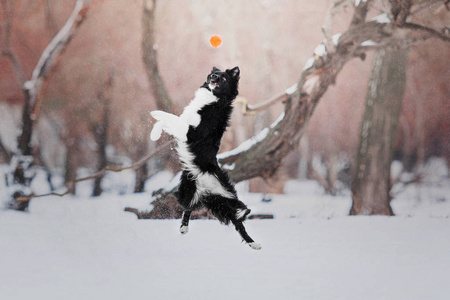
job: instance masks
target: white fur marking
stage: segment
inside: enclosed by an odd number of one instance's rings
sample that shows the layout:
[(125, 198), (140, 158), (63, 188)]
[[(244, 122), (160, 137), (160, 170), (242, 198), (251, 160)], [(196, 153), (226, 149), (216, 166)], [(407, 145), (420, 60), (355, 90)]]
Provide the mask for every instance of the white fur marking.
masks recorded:
[(209, 194), (213, 194), (220, 195), (227, 198), (234, 198), (233, 194), (225, 189), (219, 181), (213, 174), (207, 173), (201, 173), (197, 175), (196, 182), (196, 186), (197, 190), (191, 202), (192, 205), (196, 204), (203, 195)]
[(245, 209), (238, 209), (236, 213), (236, 219), (238, 220), (243, 218), (247, 212), (249, 210)]
[(196, 127), (200, 124), (201, 118), (197, 111), (201, 110), (205, 106), (211, 103), (218, 101), (218, 98), (212, 94), (212, 92), (205, 88), (201, 88), (196, 91), (195, 96), (188, 106), (186, 106), (183, 112), (180, 116), (180, 118), (191, 126)]
[(149, 114), (158, 121), (154, 125), (150, 136), (151, 140), (155, 141), (159, 139), (163, 130), (174, 137), (179, 141), (187, 141), (187, 133), (189, 129), (189, 125), (195, 127), (199, 125), (201, 121), (201, 117), (198, 113), (203, 107), (211, 103), (218, 101), (218, 98), (212, 94), (212, 92), (205, 88), (201, 88), (196, 91), (195, 96), (188, 106), (186, 106), (183, 112), (179, 117), (169, 113), (161, 111), (153, 111)]
[(184, 225), (180, 227), (180, 232), (181, 234), (185, 234), (188, 233), (188, 226), (184, 226)]
[(184, 142), (178, 141), (176, 149), (179, 156), (181, 162), (185, 170), (189, 171), (194, 177), (197, 177), (201, 172), (198, 168), (194, 163), (193, 160), (194, 160), (194, 156), (189, 149), (187, 144)]
[(153, 111), (149, 114), (158, 121), (154, 126), (151, 135), (151, 140), (159, 139), (161, 133), (161, 129), (165, 131), (169, 134), (173, 136), (180, 141), (187, 141), (187, 133), (189, 129), (189, 125), (183, 120), (179, 117), (175, 115), (161, 111)]
[(262, 248), (261, 244), (255, 243), (257, 242), (253, 242), (248, 244), (252, 249), (256, 250), (260, 250)]

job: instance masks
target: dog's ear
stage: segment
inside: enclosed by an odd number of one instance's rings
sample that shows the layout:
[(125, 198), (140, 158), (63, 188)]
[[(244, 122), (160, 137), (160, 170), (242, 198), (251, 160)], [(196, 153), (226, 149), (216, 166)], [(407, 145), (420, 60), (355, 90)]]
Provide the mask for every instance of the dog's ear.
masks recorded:
[(236, 67), (230, 70), (226, 70), (226, 71), (233, 79), (237, 80), (239, 79), (240, 71), (239, 67), (236, 66)]

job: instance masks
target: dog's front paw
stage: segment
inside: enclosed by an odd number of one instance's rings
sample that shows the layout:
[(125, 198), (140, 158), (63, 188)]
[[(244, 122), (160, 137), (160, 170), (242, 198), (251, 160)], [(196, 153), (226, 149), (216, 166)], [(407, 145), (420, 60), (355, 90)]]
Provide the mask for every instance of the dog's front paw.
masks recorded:
[(262, 248), (261, 244), (254, 242), (250, 242), (252, 243), (248, 243), (248, 244), (252, 249), (256, 250), (260, 250)]
[(155, 123), (152, 130), (150, 135), (150, 139), (153, 141), (157, 141), (161, 137), (163, 129), (163, 123), (159, 121), (160, 122)]
[(159, 121), (163, 120), (164, 119), (168, 119), (168, 116), (173, 114), (171, 114), (163, 111), (158, 110), (152, 111), (151, 110), (150, 114), (153, 118)]

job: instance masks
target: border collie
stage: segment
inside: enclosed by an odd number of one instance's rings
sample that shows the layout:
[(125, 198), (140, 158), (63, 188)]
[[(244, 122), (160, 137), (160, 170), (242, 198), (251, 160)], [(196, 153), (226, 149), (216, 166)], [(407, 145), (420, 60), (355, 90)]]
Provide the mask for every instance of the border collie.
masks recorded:
[(152, 111), (151, 116), (157, 120), (153, 127), (150, 137), (154, 141), (159, 139), (163, 131), (174, 137), (178, 143), (176, 149), (183, 167), (180, 185), (175, 197), (184, 209), (180, 231), (183, 235), (187, 233), (191, 212), (205, 206), (222, 223), (227, 225), (232, 222), (244, 241), (251, 247), (257, 250), (261, 249), (261, 245), (255, 242), (247, 233), (243, 224), (250, 211), (245, 204), (238, 199), (236, 191), (227, 174), (219, 165), (216, 157), (218, 152), (222, 137), (228, 125), (232, 111), (232, 103), (238, 94), (238, 86), (240, 71), (238, 67), (223, 72), (214, 67), (208, 76), (206, 82), (197, 90), (193, 99), (180, 116), (175, 115), (161, 111)]

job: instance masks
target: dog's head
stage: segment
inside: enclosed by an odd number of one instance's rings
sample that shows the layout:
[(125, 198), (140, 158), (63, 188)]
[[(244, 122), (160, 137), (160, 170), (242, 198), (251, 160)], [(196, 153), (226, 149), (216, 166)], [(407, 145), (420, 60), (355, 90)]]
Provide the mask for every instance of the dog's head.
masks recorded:
[(225, 98), (230, 101), (234, 100), (238, 93), (238, 86), (240, 71), (238, 67), (232, 69), (228, 69), (223, 72), (214, 66), (211, 72), (207, 77), (207, 80), (204, 85), (210, 89), (216, 97), (221, 98), (219, 99)]

